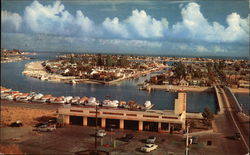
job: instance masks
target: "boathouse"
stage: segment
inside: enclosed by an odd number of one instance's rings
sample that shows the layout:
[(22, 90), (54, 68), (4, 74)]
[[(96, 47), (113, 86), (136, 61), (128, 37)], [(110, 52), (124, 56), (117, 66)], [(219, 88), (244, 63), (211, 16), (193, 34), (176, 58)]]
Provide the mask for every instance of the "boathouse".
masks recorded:
[(180, 131), (185, 129), (186, 113), (186, 93), (182, 92), (178, 93), (178, 97), (175, 101), (174, 110), (156, 110), (136, 111), (132, 111), (127, 109), (111, 108), (85, 106), (81, 107), (78, 106), (74, 107), (73, 106), (58, 108), (58, 119), (62, 121), (65, 124), (77, 125), (86, 126), (98, 126), (104, 128), (112, 126), (113, 128), (134, 130), (145, 131), (173, 132)]

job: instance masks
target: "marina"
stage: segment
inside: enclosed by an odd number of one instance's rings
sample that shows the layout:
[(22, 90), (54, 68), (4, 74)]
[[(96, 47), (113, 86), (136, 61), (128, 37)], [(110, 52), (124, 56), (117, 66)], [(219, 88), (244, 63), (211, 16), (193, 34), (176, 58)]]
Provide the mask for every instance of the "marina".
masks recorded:
[[(140, 91), (138, 85), (142, 84), (145, 80), (150, 78), (155, 73), (151, 73), (141, 77), (135, 79), (131, 79), (121, 82), (117, 85), (98, 85), (89, 83), (73, 85), (62, 83), (53, 83), (46, 81), (42, 81), (38, 79), (27, 77), (21, 74), (24, 69), (25, 64), (35, 60), (26, 60), (21, 62), (2, 64), (1, 67), (1, 72), (2, 86), (8, 88), (22, 92), (26, 93), (33, 92), (38, 92), (44, 94), (50, 94), (53, 96), (70, 96), (75, 97), (80, 96), (84, 97), (85, 96), (91, 97), (92, 96), (96, 97), (98, 100), (102, 101), (106, 99), (106, 96), (111, 96), (110, 100), (128, 101), (132, 100), (143, 106), (146, 100), (150, 100), (154, 104), (153, 109), (166, 110), (164, 109), (172, 110), (174, 107), (173, 103), (174, 99), (177, 95), (177, 92), (173, 91), (155, 90), (151, 91), (150, 93), (146, 91)], [(191, 92), (187, 91), (187, 112), (203, 112), (204, 108), (207, 107), (211, 109), (215, 114), (217, 105), (215, 96), (213, 91), (203, 92), (195, 91)], [(37, 54), (32, 56), (37, 61), (42, 61), (52, 59), (65, 53), (55, 53), (37, 52)], [(57, 103), (61, 103), (60, 98), (54, 98), (53, 102)], [(84, 99), (80, 98), (80, 103), (84, 103)], [(249, 108), (247, 105), (243, 107)], [(15, 80), (18, 79), (18, 82)], [(246, 101), (245, 104), (248, 104)]]

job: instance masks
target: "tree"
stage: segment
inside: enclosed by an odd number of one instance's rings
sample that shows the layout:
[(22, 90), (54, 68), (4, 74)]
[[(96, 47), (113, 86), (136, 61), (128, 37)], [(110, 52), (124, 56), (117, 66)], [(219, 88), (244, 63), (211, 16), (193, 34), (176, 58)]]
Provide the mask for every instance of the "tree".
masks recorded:
[(74, 57), (72, 55), (70, 58), (70, 63), (73, 64), (75, 63)]
[(204, 107), (204, 113), (203, 111), (202, 115), (205, 120), (209, 120), (209, 121), (213, 120), (214, 117), (213, 114), (210, 109), (206, 107), (205, 109)]
[(115, 65), (115, 63), (113, 59), (109, 54), (106, 59), (106, 66), (110, 67)]
[(174, 64), (175, 65), (175, 69), (176, 77), (179, 79), (184, 78), (186, 76), (186, 72), (185, 65), (183, 63), (179, 62)]
[(97, 61), (97, 66), (103, 66), (104, 65), (103, 60), (101, 54), (98, 54)]
[(129, 65), (129, 61), (127, 60), (125, 56), (121, 56), (119, 60), (118, 58), (117, 65), (121, 67), (125, 67)]

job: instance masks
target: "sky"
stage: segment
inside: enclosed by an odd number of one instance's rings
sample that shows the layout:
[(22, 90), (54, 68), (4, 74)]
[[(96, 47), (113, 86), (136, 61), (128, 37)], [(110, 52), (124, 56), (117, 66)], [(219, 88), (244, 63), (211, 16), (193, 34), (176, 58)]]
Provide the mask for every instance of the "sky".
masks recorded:
[(1, 47), (11, 49), (15, 48), (24, 50), (33, 51), (67, 52), (116, 53), (148, 55), (198, 56), (218, 56), (249, 57), (249, 4), (248, 0), (227, 1), (225, 0), (214, 0), (186, 1), (168, 0), (162, 1), (158, 0), (152, 1), (143, 0), (131, 1), (116, 0), (107, 1), (98, 0), (88, 1), (79, 1), (75, 0), (69, 1), (64, 0), (60, 1), (37, 1), (21, 0), (17, 1), (11, 0), (3, 0), (1, 11)]

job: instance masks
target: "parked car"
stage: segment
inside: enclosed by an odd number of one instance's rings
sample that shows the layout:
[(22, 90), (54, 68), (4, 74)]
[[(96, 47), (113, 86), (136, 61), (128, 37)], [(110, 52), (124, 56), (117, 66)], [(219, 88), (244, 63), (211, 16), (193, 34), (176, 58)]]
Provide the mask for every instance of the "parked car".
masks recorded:
[(234, 139), (235, 138), (236, 140), (240, 140), (241, 138), (240, 133), (235, 133)]
[(108, 127), (107, 126), (105, 130), (108, 131), (113, 132), (115, 128), (115, 126), (116, 125), (112, 124)]
[(132, 134), (126, 134), (125, 136), (120, 139), (123, 141), (128, 142), (132, 140), (135, 136)]
[(36, 131), (43, 132), (51, 132), (55, 130), (56, 130), (56, 126), (54, 125), (55, 126), (41, 127), (36, 128)]
[(105, 130), (98, 130), (96, 134), (97, 137), (102, 137), (106, 136), (106, 134)]
[(46, 123), (38, 123), (34, 126), (38, 128), (38, 127), (43, 128), (45, 128), (49, 125)]
[(154, 144), (147, 144), (139, 149), (143, 152), (150, 152), (157, 149), (158, 147), (158, 145)]
[(10, 126), (13, 127), (22, 127), (24, 125), (20, 122), (22, 121), (18, 121), (11, 123)]
[(147, 140), (146, 139), (146, 143), (150, 144), (154, 144), (156, 140), (156, 137), (154, 136), (149, 136)]
[(198, 144), (198, 137), (194, 136), (191, 137), (192, 141), (192, 144)]

